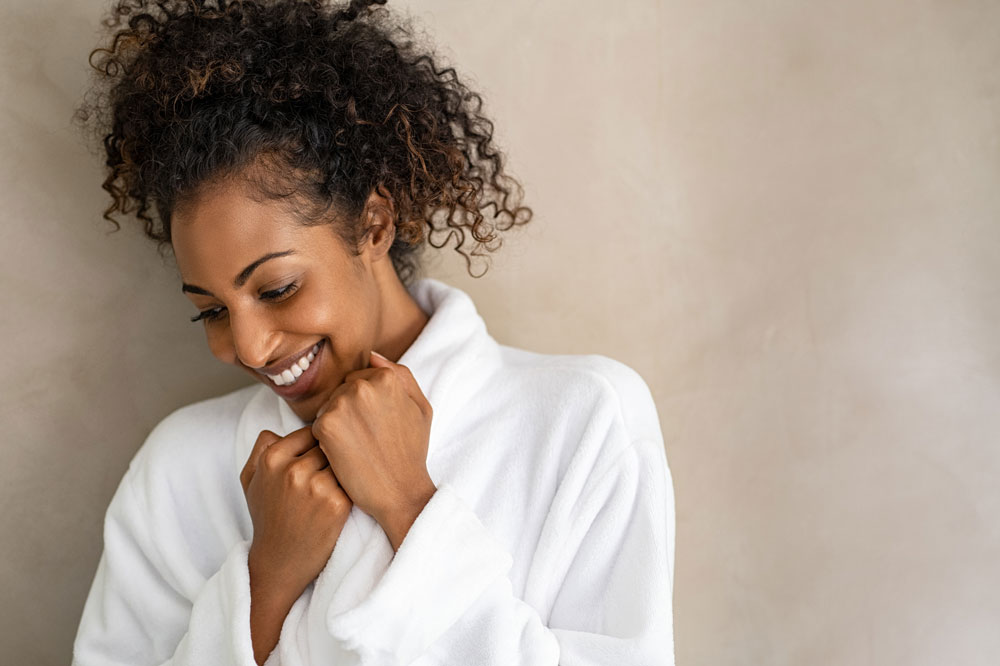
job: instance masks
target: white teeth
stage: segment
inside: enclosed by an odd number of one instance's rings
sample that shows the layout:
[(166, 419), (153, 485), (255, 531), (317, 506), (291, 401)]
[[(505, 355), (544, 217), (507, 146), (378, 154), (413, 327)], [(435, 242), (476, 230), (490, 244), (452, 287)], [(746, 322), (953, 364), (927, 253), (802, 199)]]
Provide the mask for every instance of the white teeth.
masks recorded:
[(316, 344), (306, 356), (302, 357), (287, 370), (278, 375), (267, 375), (276, 385), (281, 386), (292, 384), (308, 369), (315, 357), (320, 345)]

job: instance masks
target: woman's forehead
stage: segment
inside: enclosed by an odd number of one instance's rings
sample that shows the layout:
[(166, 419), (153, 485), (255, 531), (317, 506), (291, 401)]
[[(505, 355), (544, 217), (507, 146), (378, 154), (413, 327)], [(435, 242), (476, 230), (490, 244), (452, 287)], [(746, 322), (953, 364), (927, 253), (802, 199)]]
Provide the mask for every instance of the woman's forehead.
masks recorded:
[(244, 187), (235, 184), (214, 187), (188, 202), (173, 214), (171, 221), (171, 240), (178, 266), (184, 278), (205, 273), (216, 275), (238, 264), (238, 270), (267, 253), (293, 250), (301, 256), (320, 250), (329, 253), (329, 248), (319, 246), (324, 239), (333, 236), (321, 226), (307, 226), (300, 223), (282, 201), (263, 199), (249, 196)]

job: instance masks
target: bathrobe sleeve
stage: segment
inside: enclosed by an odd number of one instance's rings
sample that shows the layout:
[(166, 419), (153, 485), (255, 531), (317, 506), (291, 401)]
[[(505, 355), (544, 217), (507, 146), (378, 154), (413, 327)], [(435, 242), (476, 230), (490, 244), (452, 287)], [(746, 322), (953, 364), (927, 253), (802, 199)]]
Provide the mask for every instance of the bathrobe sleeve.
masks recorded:
[(451, 484), (442, 484), (416, 520), (385, 573), (365, 600), (350, 610), (328, 617), (329, 632), (358, 653), (364, 666), (444, 664), (515, 666), (668, 666), (673, 664), (672, 591), (674, 512), (672, 487), (661, 438), (620, 442), (602, 458), (607, 462), (583, 477), (568, 474), (551, 509), (535, 558), (540, 574), (528, 578), (535, 607), (516, 597), (508, 574), (513, 560)]
[(247, 558), (250, 541), (240, 541), (233, 546), (218, 571), (208, 578), (192, 598), (181, 593), (176, 565), (168, 567), (157, 545), (154, 514), (148, 511), (141, 494), (136, 489), (131, 466), (119, 485), (106, 513), (104, 524), (104, 548), (83, 612), (74, 645), (72, 664), (76, 666), (168, 665), (177, 666), (255, 666), (249, 626), (250, 596)]

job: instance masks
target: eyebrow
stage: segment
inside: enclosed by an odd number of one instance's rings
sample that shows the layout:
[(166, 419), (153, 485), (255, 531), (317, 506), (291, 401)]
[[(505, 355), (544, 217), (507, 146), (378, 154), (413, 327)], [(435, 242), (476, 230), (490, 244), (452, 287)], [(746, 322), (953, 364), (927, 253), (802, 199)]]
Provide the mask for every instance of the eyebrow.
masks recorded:
[[(235, 278), (233, 283), (235, 288), (241, 288), (248, 280), (255, 269), (268, 260), (296, 253), (292, 249), (279, 252), (273, 252), (265, 255), (254, 261), (240, 272)], [(181, 289), (182, 293), (186, 292), (203, 295), (214, 296), (210, 291), (194, 285), (183, 283)]]

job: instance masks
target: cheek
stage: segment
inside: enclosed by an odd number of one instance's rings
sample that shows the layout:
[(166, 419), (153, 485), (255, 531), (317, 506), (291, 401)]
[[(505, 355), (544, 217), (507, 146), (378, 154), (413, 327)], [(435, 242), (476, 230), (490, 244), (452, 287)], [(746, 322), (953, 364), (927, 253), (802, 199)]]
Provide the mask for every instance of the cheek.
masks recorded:
[(374, 336), (374, 328), (366, 313), (346, 311), (328, 312), (315, 318), (313, 332), (327, 339), (327, 351), (331, 354), (330, 359), (340, 371), (347, 372), (367, 367), (366, 363), (362, 362), (363, 351), (372, 344)]

